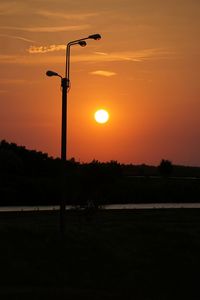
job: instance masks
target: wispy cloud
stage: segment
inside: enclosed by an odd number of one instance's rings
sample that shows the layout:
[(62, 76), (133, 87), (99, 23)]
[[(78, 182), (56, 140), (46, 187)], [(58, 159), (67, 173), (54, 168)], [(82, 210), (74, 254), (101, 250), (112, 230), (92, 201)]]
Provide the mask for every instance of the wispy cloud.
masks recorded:
[[(172, 59), (176, 57), (173, 52), (162, 49), (146, 49), (141, 51), (121, 52), (113, 52), (105, 54), (105, 53), (101, 54), (97, 53), (85, 54), (75, 54), (70, 58), (74, 62), (118, 62), (122, 61), (127, 62), (144, 62), (148, 60), (165, 59)], [(29, 55), (0, 55), (0, 63), (27, 64), (43, 64), (41, 65), (52, 63), (63, 63), (63, 59), (64, 59), (62, 55), (52, 55), (53, 51), (64, 50), (63, 45), (53, 45), (49, 46), (42, 46), (37, 48), (32, 48), (32, 53), (29, 52), (30, 48), (28, 49)], [(45, 54), (39, 57), (37, 54), (40, 54), (43, 53)]]
[(94, 52), (95, 54), (107, 56), (108, 54), (109, 53), (101, 52)]
[(0, 15), (11, 15), (20, 11), (21, 10), (21, 6), (20, 3), (15, 3), (11, 2), (9, 3), (8, 1), (4, 2), (2, 0), (2, 3), (0, 3)]
[(44, 17), (52, 18), (56, 18), (68, 20), (79, 20), (79, 21), (87, 19), (92, 17), (96, 17), (99, 13), (72, 13), (68, 14), (61, 12), (56, 12), (45, 10), (41, 11), (39, 11), (38, 14)]
[[(112, 52), (108, 53), (102, 52), (95, 52), (90, 55), (83, 55), (73, 56), (74, 61), (94, 61), (92, 60), (101, 61), (131, 61), (138, 62), (143, 61), (148, 59), (159, 58), (163, 57), (164, 58), (172, 54), (172, 52), (164, 49), (156, 48), (147, 49), (136, 51), (130, 51)], [(49, 45), (45, 46), (33, 46), (29, 47), (28, 52), (31, 53), (37, 54), (38, 53), (43, 53), (57, 51), (64, 50), (66, 49), (66, 45)]]
[(24, 27), (6, 26), (0, 26), (0, 29), (7, 30), (23, 31), (28, 32), (36, 32), (40, 33), (47, 32), (55, 32), (72, 31), (76, 31), (88, 29), (90, 26), (87, 24), (83, 24), (85, 25), (80, 25), (62, 26), (58, 26), (50, 27), (52, 26), (46, 27)]
[(5, 37), (13, 39), (15, 39), (23, 41), (30, 43), (35, 43), (37, 42), (30, 39), (25, 38), (20, 36), (16, 36), (4, 34), (0, 34), (0, 37)]
[(4, 94), (8, 92), (8, 90), (1, 90), (0, 88), (0, 94)]
[(66, 45), (51, 45), (47, 46), (30, 46), (28, 50), (29, 53), (33, 54), (44, 53), (57, 51), (64, 50), (66, 49)]
[(20, 56), (16, 55), (10, 55), (0, 54), (0, 63), (2, 64), (7, 63), (5, 64), (10, 63), (20, 63)]
[(102, 76), (109, 77), (116, 75), (116, 73), (114, 72), (102, 70), (98, 70), (97, 71), (89, 72), (91, 73), (89, 74)]
[(27, 80), (25, 79), (10, 79), (4, 78), (6, 79), (0, 79), (0, 84), (23, 84), (27, 82)]
[(124, 61), (122, 60), (129, 61), (140, 61), (144, 59), (144, 57), (148, 57), (150, 53), (145, 53), (145, 55), (143, 50), (139, 52), (132, 51), (126, 52), (127, 51), (115, 52), (106, 53), (102, 52), (94, 52), (94, 55), (100, 59), (98, 60), (107, 61)]
[(151, 48), (149, 49), (144, 49), (136, 51), (130, 51), (112, 52), (108, 53), (100, 52), (94, 52), (93, 56), (96, 57), (97, 60), (104, 61), (125, 61), (140, 62), (151, 59), (162, 58), (166, 58), (172, 55), (172, 52), (168, 50), (159, 48)]
[(7, 55), (3, 54), (0, 54), (0, 64), (8, 64), (31, 65), (45, 65), (53, 62), (58, 64), (63, 63), (63, 56), (47, 55), (38, 56), (33, 54), (22, 55), (16, 54), (17, 55), (11, 54)]

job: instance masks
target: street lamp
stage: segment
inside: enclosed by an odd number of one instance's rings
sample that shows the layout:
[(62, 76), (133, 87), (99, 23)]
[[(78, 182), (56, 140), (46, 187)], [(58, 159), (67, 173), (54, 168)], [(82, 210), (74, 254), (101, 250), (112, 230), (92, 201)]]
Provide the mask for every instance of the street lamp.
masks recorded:
[[(62, 96), (62, 116), (61, 135), (61, 159), (62, 161), (66, 161), (67, 157), (67, 94), (69, 90), (70, 84), (70, 47), (74, 45), (81, 45), (79, 46), (84, 47), (87, 45), (86, 40), (91, 39), (96, 40), (100, 40), (102, 35), (98, 34), (92, 34), (85, 38), (80, 39), (69, 42), (66, 47), (66, 58), (65, 73), (65, 77), (63, 77), (59, 74), (53, 71), (47, 70), (46, 75), (50, 77), (53, 76), (57, 76), (61, 78)], [(65, 205), (65, 201), (63, 200), (60, 206), (60, 215), (61, 217), (60, 222), (60, 226), (61, 232), (64, 232), (64, 219)]]
[(70, 85), (70, 47), (77, 44), (81, 46), (81, 47), (85, 47), (87, 44), (84, 40), (91, 39), (97, 40), (101, 39), (101, 38), (100, 34), (92, 34), (94, 35), (89, 35), (88, 37), (72, 41), (67, 44), (66, 51), (66, 62), (65, 73), (65, 77), (63, 77), (59, 74), (53, 71), (47, 71), (46, 74), (48, 76), (57, 76), (61, 78), (62, 96), (62, 120), (61, 141), (61, 159), (65, 161), (66, 161), (67, 155), (66, 151), (67, 149), (66, 145), (67, 139), (67, 93), (69, 89)]

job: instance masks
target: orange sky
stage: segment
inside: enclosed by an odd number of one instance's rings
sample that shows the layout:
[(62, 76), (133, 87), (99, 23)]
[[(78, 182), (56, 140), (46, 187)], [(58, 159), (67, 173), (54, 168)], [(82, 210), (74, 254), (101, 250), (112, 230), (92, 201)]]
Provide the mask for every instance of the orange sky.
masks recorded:
[[(24, 0), (1, 0), (0, 9), (0, 138), (26, 146), (27, 148), (40, 150), (54, 156), (60, 156), (61, 95), (60, 79), (55, 77), (49, 78), (45, 76), (46, 70), (51, 69), (63, 75), (65, 70), (65, 46), (67, 42), (99, 32), (103, 38), (99, 41), (89, 40), (86, 48), (75, 46), (71, 49), (71, 89), (68, 95), (68, 157), (74, 157), (81, 162), (96, 159), (103, 161), (116, 160), (126, 163), (135, 163), (158, 164), (162, 158), (169, 159), (175, 164), (200, 165), (200, 86), (199, 82), (200, 66), (200, 0), (194, 0), (98, 0), (94, 1), (88, 0), (47, 0), (34, 1)], [(95, 122), (93, 116), (96, 109), (101, 107), (107, 108), (110, 114), (109, 124), (100, 125)]]

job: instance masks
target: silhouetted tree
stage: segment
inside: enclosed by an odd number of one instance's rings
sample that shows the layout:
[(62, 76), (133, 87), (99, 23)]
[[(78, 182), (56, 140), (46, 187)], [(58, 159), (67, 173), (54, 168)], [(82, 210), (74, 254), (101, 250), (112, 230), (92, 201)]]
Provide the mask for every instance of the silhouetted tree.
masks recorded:
[(162, 159), (162, 162), (161, 160), (159, 167), (158, 165), (159, 172), (161, 175), (162, 176), (166, 178), (167, 178), (172, 175), (173, 170), (173, 166), (171, 161)]

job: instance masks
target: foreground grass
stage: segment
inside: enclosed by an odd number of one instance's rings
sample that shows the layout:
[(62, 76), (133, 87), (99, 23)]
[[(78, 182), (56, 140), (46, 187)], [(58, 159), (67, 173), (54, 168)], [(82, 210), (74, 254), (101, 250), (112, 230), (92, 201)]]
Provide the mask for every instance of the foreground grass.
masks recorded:
[(150, 210), (128, 211), (100, 211), (89, 217), (82, 212), (75, 212), (71, 211), (66, 213), (66, 232), (63, 239), (59, 234), (59, 212), (38, 212), (0, 213), (0, 299), (96, 299), (143, 299), (147, 300), (184, 299), (200, 299), (200, 293), (198, 285), (200, 273), (200, 210), (188, 209), (180, 209), (178, 210)]

